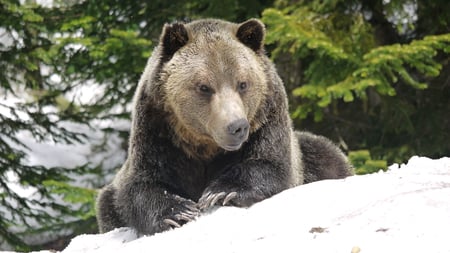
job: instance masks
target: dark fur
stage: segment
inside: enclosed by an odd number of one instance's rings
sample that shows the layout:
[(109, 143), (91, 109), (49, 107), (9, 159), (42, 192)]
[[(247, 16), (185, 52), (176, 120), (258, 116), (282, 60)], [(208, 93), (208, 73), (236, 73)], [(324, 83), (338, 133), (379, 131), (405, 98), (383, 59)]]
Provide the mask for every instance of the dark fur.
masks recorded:
[(296, 132), (299, 142), (302, 155), (302, 161), (304, 169), (304, 184), (320, 180), (329, 179), (344, 178), (350, 175), (351, 169), (346, 158), (339, 148), (328, 139), (322, 136), (318, 136), (307, 132)]
[[(159, 45), (149, 62), (151, 66), (144, 74), (135, 96), (135, 105), (130, 140), (129, 154), (127, 160), (113, 182), (101, 191), (97, 203), (100, 232), (107, 232), (117, 227), (126, 226), (134, 227), (140, 233), (149, 235), (166, 230), (178, 223), (182, 224), (195, 218), (201, 210), (213, 204), (223, 204), (224, 199), (229, 200), (226, 204), (246, 207), (296, 185), (307, 182), (331, 178), (341, 178), (351, 175), (351, 169), (345, 157), (340, 150), (324, 138), (305, 133), (297, 133), (303, 159), (298, 171), (293, 171), (291, 138), (293, 132), (287, 108), (287, 97), (282, 83), (273, 65), (263, 53), (262, 44), (264, 29), (257, 20), (250, 20), (237, 29), (237, 38), (254, 51), (256, 56), (261, 58), (268, 82), (268, 92), (255, 117), (254, 128), (248, 139), (238, 151), (226, 152), (219, 148), (212, 156), (203, 159), (201, 146), (196, 146), (196, 156), (186, 152), (186, 145), (177, 139), (178, 133), (171, 123), (171, 112), (164, 107), (163, 83), (160, 72), (165, 61), (169, 61), (174, 53), (187, 42), (187, 33), (180, 24), (166, 26)], [(235, 24), (214, 20), (193, 23), (191, 29), (206, 32), (227, 32), (222, 30), (229, 27), (234, 29)]]

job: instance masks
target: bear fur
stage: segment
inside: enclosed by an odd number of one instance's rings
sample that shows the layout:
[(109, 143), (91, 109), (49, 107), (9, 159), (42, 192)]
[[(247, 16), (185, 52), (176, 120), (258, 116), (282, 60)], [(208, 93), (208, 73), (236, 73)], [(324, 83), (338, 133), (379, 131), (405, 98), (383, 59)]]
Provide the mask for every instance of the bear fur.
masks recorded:
[(352, 169), (343, 153), (326, 138), (303, 132), (294, 132), (288, 110), (287, 96), (282, 82), (273, 65), (265, 54), (263, 46), (265, 27), (259, 20), (252, 19), (240, 24), (212, 19), (204, 19), (185, 24), (179, 23), (165, 25), (159, 42), (148, 62), (135, 94), (128, 154), (127, 159), (111, 184), (104, 187), (99, 195), (97, 203), (97, 215), (100, 231), (106, 232), (118, 227), (126, 226), (135, 228), (139, 233), (149, 235), (182, 225), (194, 219), (204, 210), (215, 205), (228, 205), (247, 207), (291, 187), (323, 179), (343, 178), (352, 174)]

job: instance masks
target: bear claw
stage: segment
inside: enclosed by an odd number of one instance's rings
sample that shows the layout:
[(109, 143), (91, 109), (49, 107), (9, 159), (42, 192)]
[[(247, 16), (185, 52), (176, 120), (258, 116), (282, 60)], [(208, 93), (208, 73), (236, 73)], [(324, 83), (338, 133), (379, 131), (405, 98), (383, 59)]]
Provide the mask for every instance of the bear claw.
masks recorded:
[(232, 192), (230, 193), (224, 198), (223, 203), (224, 206), (231, 200), (235, 198), (237, 196), (237, 192)]
[(198, 211), (194, 211), (186, 210), (174, 215), (173, 214), (174, 219), (168, 218), (164, 219), (163, 222), (173, 228), (177, 228), (181, 227), (181, 225), (185, 224), (185, 223), (193, 221), (199, 214), (199, 212)]
[(182, 220), (188, 222), (193, 221), (198, 214), (199, 213), (195, 213), (187, 211), (185, 212), (181, 212), (180, 214), (176, 214), (175, 217), (178, 220)]
[(164, 219), (163, 222), (170, 226), (178, 228), (182, 226), (173, 220), (171, 219)]
[(198, 208), (201, 210), (211, 207), (215, 205), (219, 202), (219, 200), (223, 199), (221, 205), (225, 206), (227, 204), (238, 195), (237, 192), (232, 192), (228, 193), (222, 192), (217, 193), (207, 192), (200, 198)]

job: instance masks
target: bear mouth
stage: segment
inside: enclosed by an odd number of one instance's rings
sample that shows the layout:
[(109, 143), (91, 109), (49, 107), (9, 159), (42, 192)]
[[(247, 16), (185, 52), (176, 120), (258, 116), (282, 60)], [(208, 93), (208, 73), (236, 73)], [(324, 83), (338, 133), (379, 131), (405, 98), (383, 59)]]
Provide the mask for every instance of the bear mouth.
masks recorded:
[(226, 145), (222, 146), (223, 149), (227, 151), (235, 151), (241, 148), (241, 147), (243, 143), (238, 143), (240, 144)]

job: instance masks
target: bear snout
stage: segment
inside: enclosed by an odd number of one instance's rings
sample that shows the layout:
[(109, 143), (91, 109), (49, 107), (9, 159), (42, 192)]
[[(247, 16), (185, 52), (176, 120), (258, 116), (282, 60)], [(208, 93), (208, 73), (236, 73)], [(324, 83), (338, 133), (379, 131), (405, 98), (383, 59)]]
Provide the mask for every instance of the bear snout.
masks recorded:
[(228, 134), (239, 139), (241, 139), (247, 135), (248, 134), (249, 124), (247, 120), (245, 119), (238, 119), (229, 124), (227, 127)]
[(249, 127), (250, 127), (249, 123), (246, 119), (242, 118), (234, 121), (229, 124), (226, 128), (227, 134), (226, 139), (226, 143), (227, 143), (223, 148), (229, 151), (233, 151), (239, 149), (244, 141), (246, 141), (248, 137), (249, 133)]

